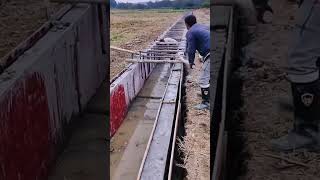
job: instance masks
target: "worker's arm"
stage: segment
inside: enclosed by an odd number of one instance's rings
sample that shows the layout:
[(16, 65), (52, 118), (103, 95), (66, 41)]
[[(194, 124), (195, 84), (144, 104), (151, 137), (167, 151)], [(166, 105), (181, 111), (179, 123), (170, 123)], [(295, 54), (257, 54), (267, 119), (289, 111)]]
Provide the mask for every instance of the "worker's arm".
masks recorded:
[(190, 66), (191, 69), (194, 64), (195, 55), (196, 51), (196, 42), (194, 37), (192, 33), (189, 31), (187, 34), (187, 40), (188, 44), (187, 49), (187, 53)]

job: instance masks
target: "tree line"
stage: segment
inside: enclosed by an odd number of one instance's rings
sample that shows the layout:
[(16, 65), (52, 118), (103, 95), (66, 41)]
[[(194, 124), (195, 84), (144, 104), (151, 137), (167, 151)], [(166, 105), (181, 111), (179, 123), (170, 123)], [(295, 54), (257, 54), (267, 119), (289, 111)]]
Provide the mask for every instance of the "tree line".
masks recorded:
[(210, 0), (165, 0), (153, 2), (151, 1), (144, 3), (117, 3), (116, 0), (110, 0), (110, 4), (111, 8), (124, 9), (149, 9), (168, 8), (182, 9), (189, 8), (208, 7), (209, 7), (210, 3)]

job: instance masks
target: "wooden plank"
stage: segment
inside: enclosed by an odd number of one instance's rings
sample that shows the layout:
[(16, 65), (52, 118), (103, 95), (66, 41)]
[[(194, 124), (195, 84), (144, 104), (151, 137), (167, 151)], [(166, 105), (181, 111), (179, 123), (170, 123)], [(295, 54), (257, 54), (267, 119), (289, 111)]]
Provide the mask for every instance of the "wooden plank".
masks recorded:
[(141, 53), (146, 53), (159, 52), (159, 53), (163, 52), (167, 53), (171, 53), (184, 52), (181, 50), (155, 50), (157, 49), (153, 50), (141, 51)]
[(134, 59), (126, 59), (126, 62), (135, 63), (182, 63), (181, 61), (173, 60), (150, 60)]
[(180, 44), (177, 42), (161, 42), (159, 41), (155, 43), (158, 45), (174, 45), (178, 46)]
[(135, 54), (140, 54), (136, 51), (134, 51), (130, 50), (117, 47), (113, 46), (110, 46), (110, 49), (113, 50), (124, 52)]
[(152, 47), (151, 50), (178, 50), (182, 51), (183, 49), (182, 48), (168, 47), (164, 47), (154, 46), (156, 47)]
[(142, 59), (144, 59), (142, 58), (148, 59), (152, 60), (151, 59), (159, 58), (172, 59), (172, 58), (175, 59), (179, 57), (177, 56), (172, 56), (160, 55), (158, 56), (150, 54), (151, 55), (146, 55), (140, 54), (142, 55), (137, 58)]

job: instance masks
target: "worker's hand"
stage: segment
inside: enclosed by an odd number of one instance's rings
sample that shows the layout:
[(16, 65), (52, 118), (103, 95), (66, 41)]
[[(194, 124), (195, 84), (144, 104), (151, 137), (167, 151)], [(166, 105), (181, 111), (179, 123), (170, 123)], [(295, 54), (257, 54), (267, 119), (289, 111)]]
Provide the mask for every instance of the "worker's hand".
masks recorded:
[(190, 69), (193, 69), (193, 66), (195, 66), (195, 64), (190, 64)]
[(181, 55), (179, 55), (178, 58), (181, 62), (187, 65), (189, 65), (189, 62)]
[(203, 58), (200, 54), (198, 58), (199, 62), (203, 63), (201, 62), (203, 62)]

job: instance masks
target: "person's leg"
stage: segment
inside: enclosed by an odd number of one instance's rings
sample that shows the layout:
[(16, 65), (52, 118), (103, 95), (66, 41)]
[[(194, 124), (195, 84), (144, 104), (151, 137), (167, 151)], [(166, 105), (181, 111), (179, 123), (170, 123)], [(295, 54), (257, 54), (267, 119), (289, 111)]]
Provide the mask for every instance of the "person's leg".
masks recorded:
[(317, 65), (317, 62), (320, 57), (320, 23), (319, 19), (320, 15), (320, 4), (315, 4), (313, 0), (305, 0), (301, 6), (298, 11), (297, 23), (294, 29), (293, 36), (293, 41), (290, 48), (288, 62), (289, 67), (287, 72), (288, 74), (288, 78), (291, 82), (298, 83), (307, 83), (315, 81), (319, 78), (319, 69)]
[(319, 145), (320, 139), (319, 128), (318, 124), (319, 124), (320, 113), (319, 109), (320, 105), (320, 80), (309, 83), (291, 83), (292, 90), (292, 94), (294, 109), (294, 120), (293, 129), (286, 135), (277, 139), (272, 140), (272, 146), (275, 150), (284, 151), (290, 151), (296, 149), (306, 148), (308, 149), (319, 150)]
[(319, 69), (317, 65), (318, 60), (320, 57), (320, 22), (318, 18), (320, 17), (320, 4), (315, 4), (313, 0), (304, 0), (304, 1), (298, 11), (297, 24), (294, 30), (294, 41), (290, 49), (288, 63), (289, 67), (287, 72), (289, 81), (291, 82), (293, 103), (294, 107), (294, 128), (289, 134), (278, 139), (272, 140), (272, 147), (277, 150), (288, 151), (295, 149), (319, 146), (318, 145), (318, 141), (320, 140), (318, 131), (318, 127), (320, 116), (320, 112), (318, 109), (320, 106), (320, 92)]
[(197, 109), (209, 109), (210, 104), (209, 101), (210, 96), (209, 92), (210, 82), (210, 57), (207, 57), (202, 67), (201, 71), (202, 71), (199, 78), (199, 83), (201, 90), (202, 101), (201, 104), (197, 105), (196, 108)]

